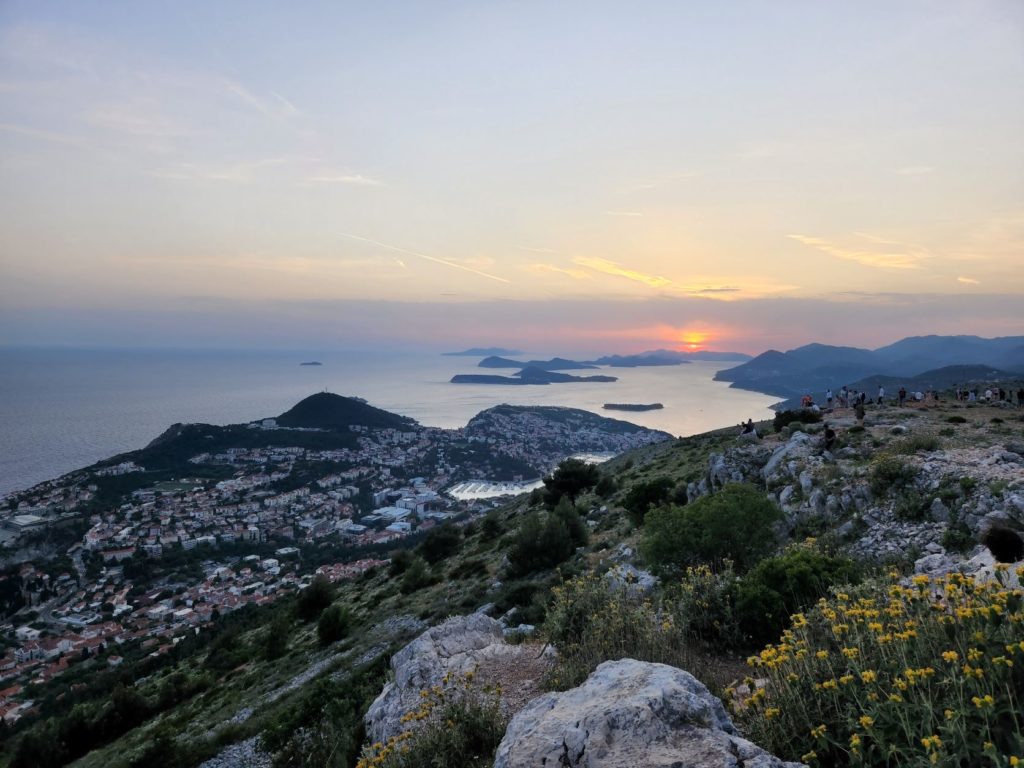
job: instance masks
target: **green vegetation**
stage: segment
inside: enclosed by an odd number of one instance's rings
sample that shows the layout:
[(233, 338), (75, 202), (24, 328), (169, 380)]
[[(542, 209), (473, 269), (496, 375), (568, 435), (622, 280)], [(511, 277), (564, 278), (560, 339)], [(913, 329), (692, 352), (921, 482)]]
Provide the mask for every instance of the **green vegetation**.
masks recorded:
[(321, 646), (327, 646), (347, 636), (352, 622), (351, 612), (347, 608), (337, 605), (332, 605), (321, 613), (317, 627), (317, 635)]
[(776, 412), (773, 421), (773, 429), (778, 433), (781, 429), (794, 423), (803, 424), (820, 422), (823, 419), (820, 413), (807, 409), (802, 409), (798, 410), (785, 410)]
[(675, 482), (671, 478), (663, 476), (647, 481), (634, 484), (623, 500), (623, 505), (630, 519), (636, 527), (641, 526), (648, 511), (653, 507), (659, 506), (667, 502), (675, 486)]
[(1024, 636), (1019, 619), (1022, 597), (997, 582), (978, 583), (955, 573), (933, 585), (927, 576), (914, 576), (912, 587), (904, 586), (896, 575), (839, 593), (804, 615), (798, 613), (780, 641), (751, 659), (758, 675), (768, 682), (745, 700), (732, 700), (749, 738), (779, 756), (822, 766), (1007, 766), (1023, 753), (1021, 692), (1024, 688)]
[(873, 494), (878, 497), (883, 497), (889, 493), (898, 493), (913, 485), (916, 474), (915, 468), (899, 459), (891, 456), (883, 456), (872, 465), (869, 475), (869, 486)]
[(703, 563), (718, 565), (730, 560), (738, 570), (744, 571), (777, 546), (773, 525), (782, 518), (782, 511), (756, 487), (745, 484), (729, 484), (713, 495), (703, 497), (684, 507), (670, 506), (653, 510), (647, 515), (641, 549), (646, 560), (659, 571), (679, 570), (688, 565)]
[(575, 502), (578, 496), (584, 491), (595, 486), (600, 481), (600, 472), (596, 466), (579, 459), (567, 459), (559, 464), (555, 471), (549, 476), (543, 479), (545, 490), (545, 503), (550, 507), (554, 507), (563, 496), (567, 496), (571, 502)]
[(311, 621), (319, 617), (322, 611), (330, 605), (335, 600), (335, 590), (330, 581), (324, 575), (317, 575), (307, 587), (299, 592), (296, 607), (296, 616), (303, 621)]

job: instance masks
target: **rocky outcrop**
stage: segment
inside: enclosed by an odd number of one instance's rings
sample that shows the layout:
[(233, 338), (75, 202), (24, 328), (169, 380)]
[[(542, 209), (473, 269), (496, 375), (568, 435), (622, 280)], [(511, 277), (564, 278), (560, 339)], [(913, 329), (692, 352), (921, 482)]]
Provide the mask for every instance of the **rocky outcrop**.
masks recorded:
[(721, 702), (688, 672), (665, 665), (625, 659), (602, 663), (580, 687), (561, 693), (548, 693), (532, 701), (513, 718), (497, 751), (495, 768), (535, 768), (541, 765), (562, 768), (679, 767), (794, 768), (798, 763), (786, 763), (738, 736)]
[(555, 653), (549, 648), (542, 654), (537, 644), (506, 644), (502, 624), (482, 613), (476, 614), (453, 618), (426, 631), (393, 656), (391, 663), (395, 681), (388, 683), (369, 709), (364, 719), (370, 740), (384, 742), (403, 731), (402, 717), (417, 708), (421, 702), (420, 692), (442, 684), (445, 676), (460, 677), (472, 672), (482, 683), (493, 682), (502, 684), (503, 705), (508, 713), (539, 690), (539, 681), (552, 662)]

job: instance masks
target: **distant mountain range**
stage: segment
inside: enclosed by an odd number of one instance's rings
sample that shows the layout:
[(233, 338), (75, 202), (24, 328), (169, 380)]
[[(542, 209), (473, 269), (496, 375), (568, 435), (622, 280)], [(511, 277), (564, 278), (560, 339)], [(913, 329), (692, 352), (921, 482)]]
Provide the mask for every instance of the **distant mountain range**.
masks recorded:
[(815, 343), (784, 352), (770, 350), (740, 365), (717, 372), (715, 380), (731, 382), (733, 387), (768, 393), (787, 398), (839, 388), (844, 385), (867, 390), (871, 381), (884, 379), (888, 386), (910, 385), (942, 387), (986, 377), (996, 378), (1012, 377), (1024, 372), (1024, 336), (987, 339), (975, 336), (932, 336), (907, 337), (888, 346), (873, 350)]
[(521, 351), (497, 347), (487, 347), (483, 348), (471, 348), (461, 351), (441, 353), (444, 356), (462, 356), (477, 357), (501, 355), (518, 355), (523, 353)]

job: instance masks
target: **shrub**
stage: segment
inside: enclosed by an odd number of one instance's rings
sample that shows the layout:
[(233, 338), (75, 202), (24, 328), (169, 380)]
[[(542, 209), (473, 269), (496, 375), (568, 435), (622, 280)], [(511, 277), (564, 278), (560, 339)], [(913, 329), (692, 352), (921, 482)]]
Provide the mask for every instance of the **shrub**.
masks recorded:
[(287, 650), (292, 628), (292, 623), (288, 614), (283, 611), (279, 611), (268, 626), (263, 639), (263, 650), (265, 658), (272, 661), (284, 655)]
[(583, 546), (587, 544), (589, 537), (589, 530), (573, 504), (567, 497), (563, 496), (552, 512), (552, 516), (564, 523), (574, 546)]
[(674, 481), (667, 477), (660, 477), (652, 480), (635, 484), (626, 495), (622, 503), (631, 521), (638, 527), (642, 525), (646, 514), (651, 507), (658, 506), (668, 501), (674, 487)]
[(296, 604), (296, 614), (302, 621), (310, 621), (317, 618), (324, 609), (334, 601), (335, 593), (334, 587), (324, 575), (316, 575), (310, 584), (299, 592)]
[(869, 473), (869, 485), (872, 493), (879, 497), (883, 497), (889, 492), (899, 492), (912, 484), (916, 474), (914, 467), (905, 463), (897, 458), (889, 456), (883, 456), (873, 464)]
[(957, 415), (953, 415), (946, 418), (947, 423), (954, 424), (964, 424), (968, 421), (965, 417)]
[(608, 660), (627, 658), (669, 664), (700, 674), (694, 667), (694, 654), (689, 645), (684, 631), (675, 620), (671, 607), (660, 599), (647, 599), (630, 589), (613, 586), (609, 580), (594, 572), (570, 580), (552, 590), (553, 598), (543, 629), (545, 636), (558, 649), (558, 662), (545, 679), (545, 686), (555, 690), (564, 690), (579, 685), (601, 663)]
[(784, 427), (794, 423), (816, 423), (821, 421), (822, 417), (820, 413), (807, 409), (801, 409), (799, 410), (787, 410), (776, 412), (773, 421), (773, 428), (777, 433)]
[(500, 518), (497, 512), (492, 510), (485, 515), (480, 526), (480, 530), (481, 540), (490, 541), (500, 536), (503, 530), (503, 526)]
[(939, 449), (941, 444), (937, 437), (933, 435), (923, 434), (918, 434), (893, 442), (892, 449), (895, 453), (906, 455), (913, 455), (920, 451), (934, 451)]
[(618, 486), (614, 477), (607, 475), (602, 475), (601, 479), (599, 480), (594, 489), (595, 493), (602, 498), (606, 499), (616, 492)]
[(575, 502), (576, 498), (586, 489), (594, 487), (600, 479), (600, 472), (596, 465), (591, 464), (579, 459), (570, 458), (562, 461), (551, 475), (543, 479), (545, 490), (544, 498), (547, 505), (553, 508), (563, 496), (568, 496), (570, 501)]
[(911, 489), (904, 489), (897, 497), (893, 509), (896, 519), (913, 522), (919, 522), (927, 519), (930, 508), (930, 501)]
[(459, 551), (462, 541), (462, 535), (459, 529), (452, 525), (446, 523), (429, 531), (426, 537), (417, 550), (427, 562), (433, 564), (450, 557)]
[(971, 534), (969, 529), (965, 523), (961, 520), (957, 520), (949, 525), (943, 534), (941, 541), (942, 546), (947, 550), (962, 553), (967, 553), (976, 545), (977, 541)]
[(787, 625), (790, 615), (812, 604), (835, 584), (852, 582), (857, 576), (853, 562), (849, 559), (829, 556), (806, 545), (791, 548), (781, 555), (763, 560), (744, 576), (739, 586), (736, 609), (741, 630), (753, 643), (760, 645), (778, 636)]
[(474, 674), (470, 672), (458, 682), (446, 677), (443, 684), (422, 692), (420, 707), (402, 718), (407, 729), (384, 743), (378, 743), (364, 748), (356, 768), (434, 768), (439, 765), (448, 768), (488, 768), (493, 764), (495, 752), (506, 730), (507, 721), (501, 711), (499, 690), (487, 687), (479, 688), (472, 684)]
[(776, 538), (772, 525), (783, 517), (781, 511), (763, 492), (749, 484), (728, 484), (715, 494), (703, 497), (684, 507), (671, 506), (653, 510), (648, 513), (640, 549), (648, 562), (657, 569), (679, 569), (696, 563), (720, 564), (730, 559), (741, 572), (750, 567), (774, 548)]
[(403, 575), (400, 585), (400, 592), (407, 595), (417, 591), (434, 583), (435, 580), (426, 563), (422, 558), (417, 556), (413, 560)]
[(553, 567), (567, 560), (573, 553), (575, 547), (569, 529), (564, 521), (551, 512), (543, 515), (534, 512), (525, 516), (516, 533), (508, 554), (512, 575), (523, 575)]
[(351, 625), (351, 615), (348, 609), (338, 605), (332, 605), (321, 614), (317, 627), (318, 640), (321, 646), (327, 646), (347, 636)]
[(956, 572), (933, 584), (926, 575), (914, 576), (910, 587), (902, 585), (897, 573), (822, 601), (806, 615), (797, 614), (777, 645), (768, 647), (750, 661), (767, 683), (737, 708), (748, 737), (772, 753), (820, 766), (862, 765), (867, 766), (1005, 766), (1024, 751), (1024, 709), (1019, 698), (1024, 685), (1024, 624), (1020, 620), (1024, 591), (1006, 589), (1004, 569), (996, 582), (978, 583)]
[(390, 557), (389, 576), (395, 577), (403, 574), (413, 562), (415, 558), (413, 552), (407, 549), (398, 549), (391, 553)]

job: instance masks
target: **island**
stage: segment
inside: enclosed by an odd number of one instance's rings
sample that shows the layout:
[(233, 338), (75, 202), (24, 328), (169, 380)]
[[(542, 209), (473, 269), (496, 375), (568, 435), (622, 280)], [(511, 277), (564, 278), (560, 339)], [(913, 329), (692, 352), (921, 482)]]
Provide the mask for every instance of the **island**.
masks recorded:
[(609, 410), (634, 411), (646, 411), (664, 409), (663, 403), (641, 404), (609, 403), (605, 403), (602, 408)]
[(536, 368), (550, 371), (561, 370), (572, 370), (595, 369), (597, 365), (556, 357), (549, 360), (534, 360), (522, 362), (499, 356), (490, 356), (483, 359), (478, 363), (478, 367), (485, 368)]
[(474, 357), (497, 356), (511, 356), (523, 354), (520, 350), (508, 349), (497, 347), (487, 347), (485, 348), (471, 348), (460, 351), (442, 353), (442, 356), (461, 356)]
[(322, 366), (323, 364), (319, 361), (308, 361), (306, 362), (302, 362), (301, 361), (300, 366)]
[(562, 383), (608, 383), (617, 381), (617, 377), (603, 375), (581, 376), (559, 373), (534, 367), (528, 367), (510, 376), (504, 376), (481, 374), (459, 374), (452, 377), (449, 383), (462, 384), (521, 385), (542, 385)]

